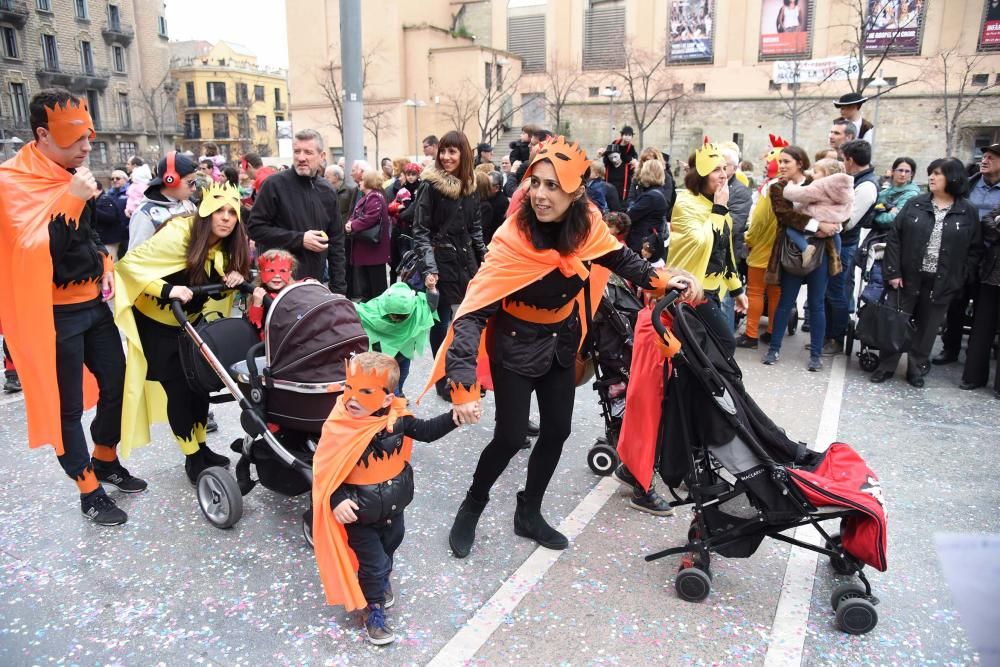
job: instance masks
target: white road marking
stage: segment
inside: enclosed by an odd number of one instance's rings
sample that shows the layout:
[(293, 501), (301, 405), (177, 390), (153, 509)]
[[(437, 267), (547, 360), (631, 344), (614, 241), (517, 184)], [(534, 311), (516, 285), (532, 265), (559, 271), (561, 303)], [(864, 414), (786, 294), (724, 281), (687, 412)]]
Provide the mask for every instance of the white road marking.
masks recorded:
[[(809, 550), (792, 547), (788, 560), (773, 624), (767, 652), (764, 663), (765, 667), (798, 667), (801, 663), (815, 577), (818, 554)], [(845, 355), (836, 355), (831, 366), (831, 373), (822, 409), (821, 417), (815, 440), (811, 448), (820, 451), (836, 440), (842, 404), (847, 360)], [(797, 528), (793, 537), (808, 543), (819, 544), (821, 539), (817, 531), (811, 525)]]
[[(538, 547), (518, 569), (509, 577), (486, 603), (442, 648), (436, 656), (428, 663), (429, 667), (447, 667), (464, 664), (472, 659), (493, 633), (543, 577), (563, 552)], [(604, 477), (571, 513), (560, 523), (559, 530), (571, 541), (576, 538), (619, 487), (618, 483), (609, 477)]]

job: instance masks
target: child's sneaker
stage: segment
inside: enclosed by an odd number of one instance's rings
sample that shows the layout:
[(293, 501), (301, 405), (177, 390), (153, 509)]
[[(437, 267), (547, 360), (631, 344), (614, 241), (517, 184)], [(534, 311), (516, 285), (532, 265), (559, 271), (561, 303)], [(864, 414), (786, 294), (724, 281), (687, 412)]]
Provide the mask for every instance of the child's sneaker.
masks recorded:
[(384, 596), (384, 601), (383, 605), (384, 609), (390, 609), (394, 605), (395, 601), (394, 591), (393, 590), (390, 582), (387, 576), (385, 585)]
[(367, 641), (374, 645), (379, 646), (386, 645), (395, 641), (396, 637), (392, 629), (387, 625), (384, 610), (384, 605), (376, 604), (370, 604), (367, 608), (365, 615), (365, 625)]

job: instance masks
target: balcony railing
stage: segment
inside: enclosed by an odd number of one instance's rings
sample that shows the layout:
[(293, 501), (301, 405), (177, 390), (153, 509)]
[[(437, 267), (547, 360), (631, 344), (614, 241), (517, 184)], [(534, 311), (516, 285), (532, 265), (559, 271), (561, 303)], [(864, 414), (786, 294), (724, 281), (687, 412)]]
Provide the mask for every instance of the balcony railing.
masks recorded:
[(109, 22), (102, 30), (102, 34), (107, 44), (120, 44), (125, 47), (129, 46), (134, 37), (134, 29), (130, 26), (124, 25), (119, 22)]
[(24, 27), (30, 14), (26, 0), (0, 0), (0, 22), (10, 23), (16, 28), (20, 29)]
[(92, 68), (88, 71), (84, 71), (62, 66), (51, 67), (45, 66), (36, 71), (39, 82), (43, 87), (56, 86), (61, 86), (75, 92), (81, 92), (87, 89), (93, 89), (104, 90), (108, 84), (110, 73), (105, 69)]
[(281, 102), (275, 102), (274, 107), (274, 111), (284, 111), (286, 108), (286, 104), (285, 104)]

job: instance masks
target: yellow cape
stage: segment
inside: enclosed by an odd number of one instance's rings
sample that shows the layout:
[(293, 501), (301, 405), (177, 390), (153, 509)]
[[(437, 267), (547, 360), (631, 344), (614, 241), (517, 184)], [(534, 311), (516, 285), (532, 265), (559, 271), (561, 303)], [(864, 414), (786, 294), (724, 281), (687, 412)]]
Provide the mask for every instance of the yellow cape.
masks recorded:
[[(166, 422), (166, 396), (159, 382), (146, 380), (147, 365), (132, 308), (149, 284), (186, 268), (186, 254), (193, 221), (193, 217), (177, 217), (167, 221), (155, 235), (138, 247), (130, 251), (115, 266), (116, 293), (115, 304), (115, 322), (127, 339), (126, 373), (122, 415), (122, 434), (119, 450), (121, 458), (127, 458), (132, 448), (150, 443), (150, 427), (152, 423)], [(206, 273), (212, 265), (221, 276), (225, 274), (225, 258), (223, 252), (212, 250), (206, 263)], [(216, 310), (227, 316), (232, 308), (233, 296), (230, 292), (225, 299), (218, 301), (210, 300), (206, 310)]]

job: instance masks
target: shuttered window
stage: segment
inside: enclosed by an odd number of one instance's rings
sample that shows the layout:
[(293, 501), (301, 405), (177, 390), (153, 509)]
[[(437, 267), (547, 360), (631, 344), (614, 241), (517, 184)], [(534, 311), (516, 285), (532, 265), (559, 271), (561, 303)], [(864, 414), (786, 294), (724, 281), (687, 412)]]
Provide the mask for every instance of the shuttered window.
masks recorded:
[(508, 16), (508, 51), (522, 58), (522, 73), (545, 72), (546, 65), (545, 17), (542, 13), (538, 15)]
[(585, 12), (583, 63), (583, 70), (617, 69), (624, 66), (625, 58), (624, 48), (625, 36), (625, 8), (623, 4), (616, 4), (612, 6), (595, 5)]

